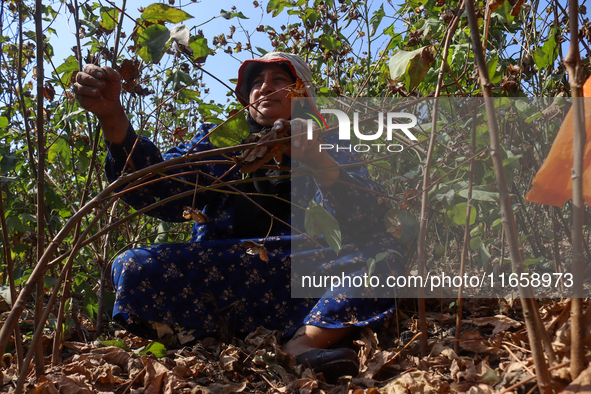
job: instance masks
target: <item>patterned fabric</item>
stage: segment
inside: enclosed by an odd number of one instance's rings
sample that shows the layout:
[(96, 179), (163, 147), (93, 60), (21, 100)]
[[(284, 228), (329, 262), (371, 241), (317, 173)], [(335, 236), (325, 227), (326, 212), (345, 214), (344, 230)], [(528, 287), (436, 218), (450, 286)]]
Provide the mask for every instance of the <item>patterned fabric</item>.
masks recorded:
[[(292, 235), (286, 225), (275, 225), (265, 241), (266, 232), (246, 238), (235, 227), (236, 218), (249, 212), (248, 221), (269, 220), (267, 215), (260, 210), (256, 211), (248, 200), (234, 194), (200, 190), (196, 195), (196, 209), (200, 209), (209, 217), (206, 224), (194, 224), (190, 243), (156, 245), (130, 250), (117, 257), (112, 266), (112, 282), (117, 294), (113, 314), (114, 318), (132, 332), (145, 337), (161, 337), (174, 331), (190, 338), (214, 334), (226, 330), (232, 333), (248, 333), (260, 326), (278, 330), (289, 337), (302, 325), (313, 325), (331, 328), (341, 328), (349, 325), (379, 327), (395, 312), (395, 299), (376, 299), (368, 289), (336, 289), (320, 299), (291, 298), (291, 273), (292, 242), (297, 242), (299, 253), (304, 253), (308, 271), (318, 275), (336, 270), (348, 273), (365, 273), (367, 259), (387, 249), (396, 249), (380, 267), (403, 267), (405, 251), (385, 230), (383, 223), (384, 209), (371, 191), (381, 189), (369, 179), (365, 166), (349, 166), (342, 170), (338, 182), (326, 190), (321, 189), (312, 177), (298, 174), (297, 163), (291, 163), (294, 169), (291, 181), (291, 202), (306, 208), (312, 199), (322, 205), (338, 220), (343, 236), (343, 248), (337, 257), (322, 239), (312, 243), (302, 235)], [(230, 165), (192, 164), (188, 167), (172, 170), (168, 174), (198, 170), (200, 174), (185, 174), (160, 180), (125, 194), (123, 198), (129, 205), (139, 209), (160, 200), (195, 188), (195, 182), (205, 186), (228, 171)], [(209, 132), (213, 125), (208, 124), (201, 126), (191, 141), (179, 145), (162, 156), (159, 151), (148, 139), (140, 137), (130, 160), (131, 168), (139, 169), (187, 153), (193, 145)], [(131, 128), (123, 145), (111, 146), (106, 163), (106, 175), (111, 182), (120, 176), (129, 151), (137, 137)], [(183, 221), (183, 207), (192, 205), (193, 194), (150, 210), (149, 214), (166, 221)], [(265, 244), (269, 261), (265, 262), (257, 255), (250, 255), (241, 244), (247, 240)], [(280, 195), (286, 191), (262, 180), (243, 184)], [(298, 229), (304, 230), (304, 214), (296, 208), (285, 219)], [(358, 159), (347, 153), (338, 153), (332, 157), (340, 164), (357, 163)], [(206, 138), (192, 152), (214, 149), (213, 145)], [(241, 180), (242, 174), (235, 170), (223, 177), (224, 181)], [(268, 175), (268, 170), (259, 170), (250, 176), (256, 179)], [(264, 207), (276, 198), (258, 201)], [(225, 160), (220, 157), (210, 156), (204, 160)], [(350, 243), (363, 237), (365, 242)], [(147, 327), (146, 320), (157, 323)]]

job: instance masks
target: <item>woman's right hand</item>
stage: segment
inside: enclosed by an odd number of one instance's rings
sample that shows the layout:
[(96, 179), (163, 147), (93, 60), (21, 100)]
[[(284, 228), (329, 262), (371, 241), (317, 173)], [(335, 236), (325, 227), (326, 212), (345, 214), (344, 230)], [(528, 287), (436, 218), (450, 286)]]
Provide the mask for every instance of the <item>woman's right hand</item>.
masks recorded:
[(76, 81), (73, 86), (73, 90), (79, 103), (82, 107), (98, 116), (99, 118), (111, 115), (113, 111), (121, 108), (120, 98), (121, 90), (121, 77), (115, 70), (110, 67), (101, 67), (91, 64), (87, 64), (82, 72), (79, 72), (76, 77)]
[(118, 143), (122, 141), (126, 134), (129, 123), (124, 111), (120, 100), (121, 90), (121, 78), (118, 72), (112, 68), (107, 66), (101, 68), (92, 64), (85, 65), (84, 71), (78, 73), (76, 77), (76, 81), (73, 86), (73, 90), (81, 107), (93, 113), (98, 117), (106, 140), (111, 142)]

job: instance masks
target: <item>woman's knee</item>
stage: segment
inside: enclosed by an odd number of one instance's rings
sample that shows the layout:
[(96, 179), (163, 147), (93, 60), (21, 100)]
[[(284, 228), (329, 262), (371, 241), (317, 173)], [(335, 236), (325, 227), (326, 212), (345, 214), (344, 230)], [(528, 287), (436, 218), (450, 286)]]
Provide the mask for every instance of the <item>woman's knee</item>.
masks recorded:
[(144, 248), (139, 248), (137, 249), (132, 249), (124, 252), (114, 259), (111, 269), (111, 278), (113, 286), (116, 289), (124, 273), (127, 275), (136, 275), (142, 271), (142, 267), (148, 259), (150, 259), (151, 254)]

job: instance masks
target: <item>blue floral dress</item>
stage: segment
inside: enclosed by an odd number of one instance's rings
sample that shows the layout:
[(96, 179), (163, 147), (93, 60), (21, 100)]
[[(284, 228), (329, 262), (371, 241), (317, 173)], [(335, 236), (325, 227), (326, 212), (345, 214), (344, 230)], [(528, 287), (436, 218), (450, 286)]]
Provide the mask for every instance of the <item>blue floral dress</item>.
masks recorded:
[[(153, 245), (126, 251), (115, 259), (112, 266), (112, 283), (116, 293), (113, 315), (115, 320), (137, 335), (156, 339), (168, 336), (177, 337), (181, 344), (195, 338), (218, 333), (238, 334), (254, 331), (260, 326), (277, 330), (290, 337), (301, 325), (312, 325), (330, 328), (340, 328), (351, 325), (379, 327), (395, 312), (395, 298), (373, 298), (370, 288), (334, 289), (317, 298), (292, 298), (291, 287), (298, 279), (291, 274), (292, 245), (297, 245), (298, 257), (307, 264), (305, 271), (315, 276), (333, 271), (362, 274), (366, 269), (366, 260), (387, 249), (398, 251), (390, 255), (390, 266), (404, 266), (405, 251), (385, 230), (383, 223), (383, 209), (372, 190), (380, 190), (369, 178), (366, 167), (357, 165), (342, 168), (338, 182), (326, 190), (321, 189), (311, 176), (294, 176), (286, 182), (273, 183), (268, 176), (287, 173), (277, 170), (260, 170), (249, 176), (256, 181), (244, 183), (242, 190), (249, 192), (259, 205), (298, 229), (304, 229), (304, 214), (275, 207), (278, 199), (261, 195), (276, 195), (305, 208), (312, 199), (323, 206), (338, 220), (342, 233), (342, 249), (337, 256), (322, 239), (312, 240), (302, 235), (291, 235), (291, 229), (257, 208), (247, 199), (234, 193), (207, 191), (197, 193), (195, 208), (201, 209), (208, 219), (203, 225), (195, 222), (189, 243)], [(242, 176), (236, 168), (226, 175), (231, 165), (191, 163), (192, 167), (170, 170), (167, 174), (178, 173), (178, 177), (168, 177), (125, 194), (123, 198), (127, 204), (139, 209), (163, 199), (195, 188), (195, 181), (205, 187), (224, 174), (223, 181), (241, 180)], [(141, 136), (133, 151), (127, 168), (139, 169), (185, 154), (215, 126), (205, 123), (191, 140), (181, 144), (162, 155), (151, 141)], [(131, 127), (122, 145), (111, 144), (106, 162), (106, 175), (111, 182), (120, 176), (137, 137)], [(183, 207), (192, 206), (194, 196), (190, 195), (152, 209), (148, 214), (166, 221), (184, 222)], [(268, 257), (266, 262), (257, 254), (248, 254), (243, 241), (264, 242)], [(360, 162), (348, 153), (337, 153), (333, 158), (341, 165)], [(192, 152), (216, 149), (207, 138), (193, 148)], [(285, 157), (282, 165), (298, 166)], [(205, 160), (228, 160), (219, 155)], [(271, 221), (274, 226), (267, 238)], [(187, 173), (197, 169), (199, 175)], [(348, 242), (362, 238), (365, 242)]]

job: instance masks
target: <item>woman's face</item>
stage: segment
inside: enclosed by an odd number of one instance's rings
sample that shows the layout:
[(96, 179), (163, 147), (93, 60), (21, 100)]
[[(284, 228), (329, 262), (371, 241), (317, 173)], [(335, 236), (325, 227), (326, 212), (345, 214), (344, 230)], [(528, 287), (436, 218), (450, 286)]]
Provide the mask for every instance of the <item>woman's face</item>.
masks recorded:
[(293, 84), (291, 75), (279, 66), (275, 64), (270, 64), (264, 66), (259, 74), (254, 78), (249, 96), (249, 102), (253, 103), (259, 100), (262, 100), (248, 108), (252, 118), (259, 124), (265, 126), (270, 126), (277, 120), (281, 118), (288, 119), (291, 117), (291, 105), (290, 101), (287, 97), (288, 92), (286, 87)]

